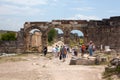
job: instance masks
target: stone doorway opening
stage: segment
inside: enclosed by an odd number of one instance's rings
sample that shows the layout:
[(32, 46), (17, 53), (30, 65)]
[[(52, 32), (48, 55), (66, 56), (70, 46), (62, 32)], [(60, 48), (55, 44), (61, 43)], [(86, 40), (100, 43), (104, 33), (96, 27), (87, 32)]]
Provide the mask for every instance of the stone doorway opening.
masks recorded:
[(38, 29), (33, 29), (29, 31), (28, 45), (29, 45), (28, 51), (31, 52), (41, 52), (42, 50), (42, 41), (41, 36), (42, 38), (42, 32)]
[(58, 28), (52, 28), (48, 33), (48, 52), (52, 52), (52, 49), (56, 47), (56, 46), (60, 46), (59, 47), (64, 45), (64, 33), (62, 29)]
[(70, 33), (70, 46), (72, 47), (76, 46), (80, 46), (80, 45), (84, 44), (84, 36), (83, 32), (82, 32), (79, 30), (72, 30)]

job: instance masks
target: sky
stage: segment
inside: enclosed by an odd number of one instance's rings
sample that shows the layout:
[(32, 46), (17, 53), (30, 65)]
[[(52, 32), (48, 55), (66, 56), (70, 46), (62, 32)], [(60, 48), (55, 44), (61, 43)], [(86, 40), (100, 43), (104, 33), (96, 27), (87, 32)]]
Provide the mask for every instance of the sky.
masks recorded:
[[(78, 30), (72, 30), (70, 33), (76, 34), (77, 32), (78, 36), (84, 36), (83, 32), (82, 32)], [(57, 28), (55, 28), (58, 32), (58, 34), (63, 34), (63, 31), (61, 29)]]
[(21, 27), (22, 29), (25, 22), (45, 21), (47, 21), (49, 22), (53, 20), (69, 19), (82, 20), (102, 20), (104, 18), (110, 18), (112, 16), (120, 16), (120, 0), (0, 0), (0, 30), (6, 30), (19, 31)]

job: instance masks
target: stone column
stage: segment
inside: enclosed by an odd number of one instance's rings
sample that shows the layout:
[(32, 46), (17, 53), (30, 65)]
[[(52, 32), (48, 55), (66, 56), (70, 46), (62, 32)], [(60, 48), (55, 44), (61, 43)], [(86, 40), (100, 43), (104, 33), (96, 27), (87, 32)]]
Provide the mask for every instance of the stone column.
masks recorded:
[(88, 43), (89, 42), (88, 39), (88, 34), (84, 34), (84, 43)]
[(29, 49), (29, 34), (26, 34), (25, 37), (25, 50), (28, 51)]
[(88, 35), (89, 37), (87, 28), (83, 28), (82, 30), (84, 34), (84, 42), (85, 44), (89, 42), (88, 39)]
[(48, 38), (48, 36), (44, 34), (42, 36), (42, 51), (44, 47), (47, 46)]
[(16, 42), (17, 46), (16, 44), (17, 48), (17, 52), (16, 50), (17, 53), (24, 52), (25, 50), (24, 46), (25, 48), (24, 44), (25, 46), (24, 41), (24, 33), (22, 28), (18, 33), (17, 38), (17, 44)]
[(70, 41), (70, 31), (67, 29), (65, 29), (64, 34), (64, 44), (67, 44), (68, 45)]

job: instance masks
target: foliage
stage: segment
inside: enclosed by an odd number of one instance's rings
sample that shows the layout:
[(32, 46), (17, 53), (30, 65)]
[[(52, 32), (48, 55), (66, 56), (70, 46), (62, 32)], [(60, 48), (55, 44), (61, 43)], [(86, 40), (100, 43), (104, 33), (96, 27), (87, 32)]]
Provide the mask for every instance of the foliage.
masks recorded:
[(57, 34), (57, 32), (54, 28), (50, 30), (48, 34), (48, 42), (51, 43), (53, 41)]
[(0, 32), (0, 39), (1, 41), (1, 36), (2, 34)]
[(1, 35), (1, 40), (3, 41), (7, 41), (16, 40), (16, 34), (13, 32), (8, 32)]
[(70, 40), (70, 46), (72, 47), (79, 46), (78, 42), (74, 40)]
[(110, 69), (105, 70), (105, 72), (103, 74), (103, 78), (109, 80), (114, 80), (110, 78), (112, 77), (111, 76), (115, 75), (119, 75), (120, 73), (120, 66), (117, 66), (117, 67)]
[(116, 71), (118, 73), (120, 73), (120, 66), (117, 66)]

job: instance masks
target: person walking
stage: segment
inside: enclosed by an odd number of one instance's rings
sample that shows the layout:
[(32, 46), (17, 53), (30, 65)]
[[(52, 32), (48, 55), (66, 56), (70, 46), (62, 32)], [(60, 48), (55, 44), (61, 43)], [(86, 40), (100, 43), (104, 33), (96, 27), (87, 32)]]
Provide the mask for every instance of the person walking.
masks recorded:
[(52, 51), (53, 54), (56, 59), (57, 52), (56, 47), (53, 46)]
[(59, 55), (59, 59), (62, 60), (62, 49), (63, 47), (61, 45)]
[(77, 56), (78, 54), (77, 49), (74, 49), (74, 56)]
[(91, 40), (88, 47), (89, 53), (89, 55), (92, 56), (93, 54), (93, 42)]
[(45, 46), (43, 50), (44, 56), (46, 56), (47, 52), (47, 47)]
[(63, 63), (65, 61), (67, 53), (67, 50), (64, 45), (62, 49), (61, 50), (61, 54), (63, 59)]
[(86, 47), (84, 44), (82, 44), (81, 49), (82, 54), (80, 55), (83, 57), (85, 53)]

